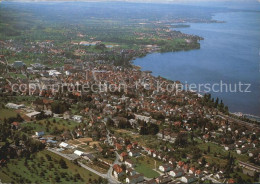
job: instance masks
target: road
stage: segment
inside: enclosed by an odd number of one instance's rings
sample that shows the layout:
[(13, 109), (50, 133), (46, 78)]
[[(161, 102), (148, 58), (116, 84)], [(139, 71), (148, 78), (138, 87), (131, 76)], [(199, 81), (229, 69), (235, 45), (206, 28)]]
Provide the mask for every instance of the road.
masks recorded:
[(223, 114), (219, 114), (221, 115), (217, 115), (219, 116), (226, 119), (231, 120), (238, 123), (252, 128), (260, 130), (260, 125), (254, 124), (240, 120)]
[[(110, 184), (111, 183), (121, 183), (117, 180), (116, 179), (112, 174), (113, 170), (113, 165), (116, 164), (120, 164), (119, 160), (120, 158), (120, 156), (117, 151), (115, 151), (116, 157), (115, 161), (113, 163), (110, 167), (107, 173), (107, 178)], [(110, 135), (110, 131), (108, 129), (107, 132), (107, 140), (109, 144), (109, 145), (113, 145), (113, 144), (111, 137), (108, 135)]]
[(51, 148), (47, 148), (47, 150), (59, 155), (71, 161), (75, 160), (76, 159), (80, 157), (78, 157), (74, 156), (76, 157), (71, 157), (66, 154), (60, 153), (62, 152), (56, 151), (56, 150)]
[(105, 174), (103, 174), (91, 168), (80, 162), (78, 162), (80, 166), (90, 171), (103, 178), (107, 179), (107, 175)]
[(209, 176), (205, 176), (204, 178), (205, 178), (212, 181), (214, 183), (222, 183), (217, 180)]
[[(115, 161), (113, 163), (110, 167), (107, 173), (108, 174), (104, 174), (97, 171), (87, 166), (81, 162), (78, 162), (80, 166), (90, 171), (103, 178), (107, 179), (109, 183), (114, 184), (119, 184), (120, 182), (112, 175), (113, 167), (114, 164), (121, 164), (119, 160), (120, 158), (120, 156), (117, 151), (115, 151), (116, 157)], [(65, 158), (71, 161), (76, 159), (74, 159), (65, 154), (59, 152), (54, 149), (50, 148), (48, 148), (46, 149)], [(107, 130), (107, 140), (110, 145), (113, 145), (112, 139), (111, 139), (109, 130)]]
[(107, 178), (110, 184), (111, 183), (120, 183), (120, 182), (116, 180), (117, 179), (113, 177), (112, 173), (113, 169), (113, 165), (116, 164), (120, 164), (119, 159), (120, 158), (118, 153), (115, 151), (116, 155), (116, 158), (114, 162), (110, 167), (107, 173)]
[[(79, 165), (84, 168), (105, 179), (107, 179), (109, 183), (116, 184), (117, 184), (121, 183), (117, 181), (112, 175), (112, 165), (110, 168), (107, 173), (108, 174), (103, 174), (87, 166), (81, 162), (78, 162)], [(56, 150), (51, 148), (47, 148), (47, 150), (59, 155), (66, 159), (70, 160), (71, 161), (75, 160), (75, 159), (70, 157), (65, 154), (58, 152), (60, 151), (56, 151)], [(119, 163), (119, 156), (117, 152), (116, 155), (116, 161), (115, 159), (114, 163)]]

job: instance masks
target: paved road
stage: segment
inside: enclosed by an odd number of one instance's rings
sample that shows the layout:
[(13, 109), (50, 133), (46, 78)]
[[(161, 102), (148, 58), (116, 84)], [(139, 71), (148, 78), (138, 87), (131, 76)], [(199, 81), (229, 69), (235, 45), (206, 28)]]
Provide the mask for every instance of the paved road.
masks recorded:
[(219, 116), (225, 118), (229, 120), (231, 120), (238, 123), (252, 128), (260, 130), (260, 125), (254, 124), (240, 120), (223, 114), (221, 114), (217, 116)]
[(51, 148), (47, 148), (47, 150), (59, 155), (71, 161), (75, 160), (75, 159), (79, 158), (79, 157), (75, 155), (76, 156), (71, 157), (66, 154), (60, 153), (62, 152), (56, 151), (56, 150)]
[(91, 168), (80, 162), (78, 162), (80, 166), (90, 171), (103, 178), (107, 179), (107, 175), (105, 174), (103, 174)]
[[(115, 184), (121, 183), (115, 178), (114, 178), (113, 174), (112, 176), (113, 166), (115, 164), (120, 164), (119, 160), (120, 158), (120, 156), (117, 151), (115, 151), (116, 157), (115, 161), (113, 163), (110, 167), (107, 173), (107, 178), (110, 184), (111, 183), (117, 183)], [(112, 140), (110, 136), (109, 137), (110, 133), (108, 129), (107, 132), (107, 140), (110, 145), (112, 145)]]
[[(117, 181), (112, 175), (112, 170), (109, 170), (107, 174), (103, 174), (91, 168), (80, 162), (78, 162), (79, 165), (84, 168), (90, 171), (103, 178), (108, 179), (109, 183), (114, 184), (116, 184), (121, 183)], [(47, 150), (59, 155), (66, 159), (70, 160), (70, 161), (74, 160), (74, 159), (70, 157), (65, 154), (63, 154), (55, 150), (56, 149), (47, 148)], [(115, 161), (116, 162), (118, 162), (119, 157), (117, 157)], [(112, 168), (111, 166), (110, 169)]]
[(205, 176), (204, 178), (205, 178), (212, 181), (214, 183), (222, 183), (217, 180), (209, 176)]

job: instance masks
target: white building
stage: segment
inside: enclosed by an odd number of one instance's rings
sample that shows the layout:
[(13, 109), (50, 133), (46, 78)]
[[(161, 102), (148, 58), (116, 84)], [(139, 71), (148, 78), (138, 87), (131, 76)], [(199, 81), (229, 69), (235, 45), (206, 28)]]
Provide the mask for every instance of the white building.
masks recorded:
[(75, 154), (79, 156), (81, 156), (85, 153), (84, 152), (77, 150), (75, 150), (74, 153)]
[(60, 147), (64, 148), (68, 148), (69, 146), (70, 145), (64, 142), (61, 142), (59, 146)]
[(82, 116), (76, 115), (75, 115), (71, 118), (75, 121), (80, 122), (82, 121)]
[(181, 181), (185, 183), (191, 183), (197, 180), (198, 179), (194, 176), (196, 175), (191, 174), (191, 175), (182, 176)]
[(20, 105), (12, 103), (10, 103), (6, 104), (7, 109), (8, 108), (15, 109), (20, 109), (26, 107), (22, 104)]
[(58, 76), (62, 74), (56, 70), (50, 70), (48, 72), (50, 77), (51, 76)]
[(159, 166), (159, 170), (163, 172), (168, 172), (172, 170), (173, 168), (171, 164), (166, 164)]
[(39, 131), (35, 132), (35, 135), (39, 137), (44, 135), (44, 131)]
[(28, 116), (30, 118), (35, 118), (38, 114), (39, 116), (40, 112), (35, 111), (27, 114), (25, 115)]
[(183, 170), (179, 168), (180, 169), (176, 169), (172, 171), (171, 170), (169, 174), (173, 177), (178, 177), (183, 176), (184, 172)]
[(132, 160), (128, 159), (125, 161), (125, 165), (128, 167), (133, 168), (134, 166), (134, 162), (133, 164)]

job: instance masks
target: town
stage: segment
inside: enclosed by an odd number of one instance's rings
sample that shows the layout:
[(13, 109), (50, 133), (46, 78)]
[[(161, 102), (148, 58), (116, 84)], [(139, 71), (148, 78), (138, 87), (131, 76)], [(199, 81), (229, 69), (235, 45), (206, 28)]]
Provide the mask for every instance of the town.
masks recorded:
[[(0, 40), (1, 51), (0, 61), (0, 178), (2, 183), (69, 183), (73, 182), (86, 183), (135, 183), (158, 184), (187, 183), (250, 183), (259, 182), (260, 164), (260, 127), (258, 122), (230, 113), (228, 108), (220, 98), (215, 99), (209, 94), (201, 94), (188, 90), (179, 90), (177, 86), (169, 91), (167, 87), (182, 83), (179, 81), (172, 81), (160, 76), (155, 77), (151, 71), (143, 71), (132, 63), (133, 59), (155, 52), (181, 51), (199, 48), (199, 41), (204, 38), (175, 31), (169, 29), (169, 20), (158, 23), (143, 20), (136, 25), (140, 26), (149, 25), (146, 31), (135, 28), (130, 34), (134, 44), (127, 45), (114, 41), (106, 41), (93, 35), (86, 35), (78, 30), (64, 33), (64, 37), (77, 38), (69, 41), (41, 40), (4, 39)], [(161, 90), (157, 90), (158, 82), (160, 85)], [(151, 24), (156, 27), (150, 28)]]

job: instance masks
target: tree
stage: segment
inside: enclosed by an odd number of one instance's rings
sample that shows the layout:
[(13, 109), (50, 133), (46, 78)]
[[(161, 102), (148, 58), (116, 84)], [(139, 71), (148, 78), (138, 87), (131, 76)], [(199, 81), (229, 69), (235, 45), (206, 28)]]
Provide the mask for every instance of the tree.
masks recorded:
[(152, 135), (156, 135), (159, 131), (159, 126), (156, 124), (152, 124), (154, 123), (150, 124), (150, 126), (148, 128), (148, 133)]
[(48, 154), (45, 155), (45, 156), (48, 161), (51, 161), (52, 159), (50, 155)]
[(57, 175), (55, 178), (56, 183), (57, 182), (60, 182), (60, 177)]
[(201, 162), (203, 167), (206, 165), (206, 159), (203, 157)]
[(215, 102), (215, 106), (213, 107), (217, 108), (219, 104), (219, 98), (217, 98)]
[(178, 146), (182, 146), (181, 147), (185, 146), (188, 142), (188, 138), (185, 134), (179, 133), (177, 136), (177, 137), (174, 144)]
[(143, 125), (140, 129), (140, 135), (147, 135), (147, 128), (144, 126)]
[(62, 169), (67, 169), (68, 168), (66, 162), (65, 163), (64, 159), (61, 158), (59, 162), (60, 165)]

